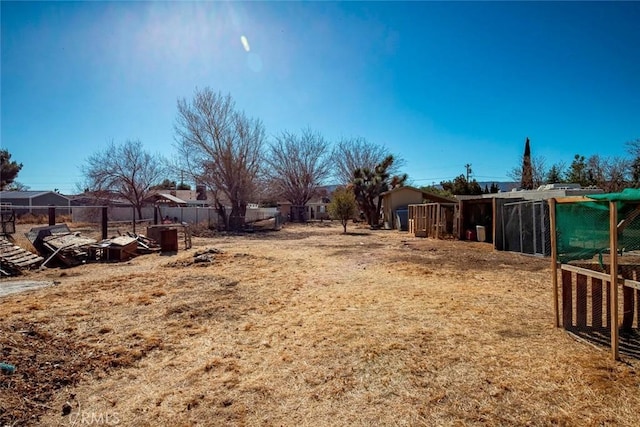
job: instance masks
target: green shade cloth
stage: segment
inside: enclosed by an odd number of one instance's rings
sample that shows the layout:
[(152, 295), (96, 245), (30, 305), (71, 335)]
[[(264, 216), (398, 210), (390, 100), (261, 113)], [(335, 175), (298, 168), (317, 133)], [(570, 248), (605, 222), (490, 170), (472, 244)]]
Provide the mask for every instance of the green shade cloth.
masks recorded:
[(626, 188), (622, 192), (614, 193), (597, 194), (585, 196), (596, 200), (611, 201), (625, 201), (640, 202), (640, 189), (636, 189)]
[(596, 256), (601, 261), (602, 254), (610, 252), (609, 220), (609, 202), (615, 202), (619, 221), (627, 220), (627, 224), (618, 231), (619, 252), (640, 251), (640, 215), (636, 215), (640, 202), (640, 189), (626, 189), (621, 192), (615, 193), (596, 194), (585, 196), (593, 201), (570, 203), (561, 203), (556, 205), (556, 230), (558, 258), (560, 262), (568, 262), (574, 260), (589, 260)]

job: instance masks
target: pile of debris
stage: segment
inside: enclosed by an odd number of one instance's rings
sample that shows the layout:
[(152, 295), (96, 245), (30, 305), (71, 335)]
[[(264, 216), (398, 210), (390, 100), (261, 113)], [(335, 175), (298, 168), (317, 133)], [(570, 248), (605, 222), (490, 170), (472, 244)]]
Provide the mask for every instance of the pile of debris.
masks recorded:
[(83, 236), (78, 232), (71, 232), (66, 224), (33, 228), (26, 236), (39, 253), (46, 258), (42, 263), (43, 267), (55, 264), (59, 266), (70, 267), (90, 262), (101, 261), (124, 261), (141, 254), (146, 254), (160, 251), (160, 245), (142, 235), (137, 235), (133, 233), (99, 241)]
[(4, 237), (0, 237), (0, 277), (5, 276), (15, 276), (21, 274), (21, 270), (39, 267), (44, 259), (43, 257), (37, 255), (14, 244)]

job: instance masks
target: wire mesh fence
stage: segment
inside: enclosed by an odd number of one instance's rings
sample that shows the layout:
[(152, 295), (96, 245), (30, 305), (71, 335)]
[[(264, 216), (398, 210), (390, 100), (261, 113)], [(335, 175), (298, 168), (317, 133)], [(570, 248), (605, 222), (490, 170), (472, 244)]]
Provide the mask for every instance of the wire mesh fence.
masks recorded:
[[(555, 204), (556, 261), (560, 263), (559, 278), (561, 284), (559, 295), (560, 301), (561, 323), (564, 328), (584, 338), (597, 343), (620, 346), (620, 351), (640, 358), (640, 342), (638, 333), (640, 313), (640, 201), (618, 201), (612, 204), (607, 200), (580, 199), (574, 202), (570, 200)], [(613, 277), (617, 277), (615, 283), (611, 285)], [(616, 270), (612, 276), (612, 265)]]
[(544, 201), (533, 201), (530, 200), (506, 203), (501, 205), (500, 218), (500, 222), (496, 225), (502, 228), (499, 233), (502, 237), (502, 249), (508, 251), (541, 256), (549, 256), (551, 253), (550, 232), (549, 227), (549, 209), (548, 204)]

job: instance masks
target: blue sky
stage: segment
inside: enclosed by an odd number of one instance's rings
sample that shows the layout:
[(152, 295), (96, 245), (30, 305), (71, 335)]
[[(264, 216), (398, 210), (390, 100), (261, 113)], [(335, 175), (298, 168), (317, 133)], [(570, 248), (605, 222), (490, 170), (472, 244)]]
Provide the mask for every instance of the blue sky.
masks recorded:
[[(87, 157), (113, 140), (140, 139), (148, 151), (173, 156), (177, 98), (190, 98), (197, 87), (209, 87), (232, 95), (240, 109), (263, 120), (269, 135), (310, 126), (330, 140), (359, 135), (407, 159), (405, 170), (415, 185), (426, 185), (463, 174), (469, 162), (478, 181), (508, 180), (507, 173), (520, 163), (526, 137), (530, 137), (533, 157), (543, 156), (548, 164), (558, 161), (570, 162), (574, 155), (625, 156), (625, 142), (640, 137), (640, 2), (405, 2), (194, 2), (1, 2), (1, 147), (10, 150), (13, 159), (25, 165), (17, 180), (35, 190), (59, 188), (63, 193), (73, 193), (82, 179), (81, 166)], [(249, 52), (240, 41), (243, 35), (248, 40)]]

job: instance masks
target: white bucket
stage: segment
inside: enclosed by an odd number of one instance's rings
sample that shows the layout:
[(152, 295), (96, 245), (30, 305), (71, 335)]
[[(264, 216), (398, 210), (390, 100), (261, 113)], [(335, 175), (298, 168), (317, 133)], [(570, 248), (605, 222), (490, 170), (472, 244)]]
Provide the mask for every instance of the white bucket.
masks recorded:
[(484, 226), (477, 225), (476, 227), (476, 231), (477, 239), (479, 242), (485, 242), (486, 240), (486, 231)]

